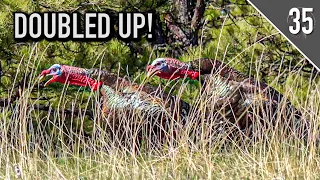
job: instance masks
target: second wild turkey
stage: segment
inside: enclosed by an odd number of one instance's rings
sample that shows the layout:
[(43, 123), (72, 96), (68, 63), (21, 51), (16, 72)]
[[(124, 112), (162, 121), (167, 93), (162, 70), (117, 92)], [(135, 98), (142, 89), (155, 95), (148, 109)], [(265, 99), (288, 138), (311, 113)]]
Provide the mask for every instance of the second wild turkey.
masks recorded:
[[(225, 118), (234, 123), (241, 129), (250, 132), (248, 129), (252, 128), (253, 121), (258, 121), (266, 125), (274, 125), (277, 120), (282, 120), (282, 123), (286, 124), (290, 127), (289, 131), (296, 132), (302, 136), (305, 136), (308, 130), (309, 122), (303, 119), (301, 114), (290, 102), (283, 98), (283, 95), (265, 83), (257, 81), (253, 78), (247, 76), (217, 60), (205, 58), (198, 59), (186, 63), (172, 58), (156, 58), (147, 68), (147, 76), (150, 77), (156, 75), (161, 78), (173, 80), (187, 77), (196, 80), (200, 80), (203, 86), (202, 93), (206, 100), (212, 98), (212, 104), (208, 105), (209, 113), (213, 110), (221, 112)], [(293, 121), (285, 121), (288, 119), (293, 119)]]

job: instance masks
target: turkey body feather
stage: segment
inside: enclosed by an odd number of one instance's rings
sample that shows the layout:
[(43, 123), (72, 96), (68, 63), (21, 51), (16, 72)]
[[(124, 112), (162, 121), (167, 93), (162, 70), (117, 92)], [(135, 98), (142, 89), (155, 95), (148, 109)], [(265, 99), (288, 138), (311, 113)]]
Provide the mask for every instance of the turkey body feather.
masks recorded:
[[(199, 70), (201, 75), (199, 78), (203, 81), (206, 96), (216, 96), (216, 104), (217, 108), (226, 107), (228, 113), (225, 115), (237, 122), (242, 127), (248, 125), (248, 121), (252, 121), (258, 117), (251, 117), (259, 115), (264, 120), (268, 119), (274, 121), (281, 116), (284, 118), (289, 118), (291, 117), (297, 120), (302, 116), (301, 112), (294, 107), (289, 100), (285, 99), (282, 94), (270, 86), (263, 82), (258, 81), (234, 69), (219, 61), (205, 58), (201, 58), (190, 62), (190, 67), (194, 70)], [(285, 106), (284, 110), (280, 110)]]

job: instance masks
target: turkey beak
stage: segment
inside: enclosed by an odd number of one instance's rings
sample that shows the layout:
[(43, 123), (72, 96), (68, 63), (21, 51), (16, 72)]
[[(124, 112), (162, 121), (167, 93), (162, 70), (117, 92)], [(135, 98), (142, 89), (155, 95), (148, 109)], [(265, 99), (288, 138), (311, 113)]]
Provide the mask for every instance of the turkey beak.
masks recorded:
[[(44, 81), (45, 77), (49, 74), (50, 74), (50, 70), (46, 70), (42, 71), (39, 78), (39, 82), (40, 82)], [(46, 82), (44, 86), (47, 86), (49, 83), (53, 78), (50, 79), (50, 80)]]
[(150, 66), (147, 66), (147, 79), (148, 79), (155, 75), (156, 74), (160, 73), (161, 72), (158, 68), (151, 66), (153, 65), (148, 65)]
[(45, 77), (45, 75), (40, 75), (39, 79), (39, 83), (40, 82), (44, 81)]

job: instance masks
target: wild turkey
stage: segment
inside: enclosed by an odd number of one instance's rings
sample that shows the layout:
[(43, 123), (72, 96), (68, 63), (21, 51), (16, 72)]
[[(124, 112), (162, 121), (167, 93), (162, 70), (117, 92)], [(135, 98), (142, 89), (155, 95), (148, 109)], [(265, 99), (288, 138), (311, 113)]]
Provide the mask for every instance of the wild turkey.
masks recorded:
[[(136, 126), (136, 127), (140, 133), (141, 138), (147, 136), (141, 132), (144, 126), (145, 131), (149, 128), (150, 132), (144, 132), (148, 134), (158, 133), (152, 136), (162, 136), (165, 132), (167, 136), (170, 136), (167, 131), (172, 122), (177, 126), (181, 125), (186, 119), (190, 108), (189, 104), (173, 96), (162, 93), (160, 89), (148, 85), (142, 86), (132, 83), (127, 79), (118, 76), (105, 70), (95, 69), (86, 69), (64, 65), (54, 64), (48, 69), (41, 72), (40, 77), (41, 81), (46, 76), (53, 76), (44, 84), (46, 86), (54, 82), (79, 86), (89, 86), (94, 91), (99, 90), (103, 100), (102, 103), (102, 111), (105, 116), (111, 114), (115, 115), (107, 118), (112, 119), (112, 126), (121, 126), (125, 129), (131, 126)], [(139, 116), (140, 122), (127, 122), (135, 119), (131, 116)]]
[(283, 95), (265, 83), (256, 81), (254, 78), (247, 76), (219, 61), (205, 58), (198, 59), (187, 63), (182, 62), (172, 58), (156, 58), (147, 68), (147, 76), (150, 77), (156, 75), (161, 78), (173, 80), (187, 77), (195, 80), (197, 79), (201, 81), (203, 85), (203, 94), (207, 99), (213, 96), (213, 107), (209, 104), (209, 112), (212, 110), (223, 111), (223, 115), (230, 121), (237, 124), (242, 130), (247, 130), (252, 127), (252, 122), (258, 119), (263, 123), (268, 125), (275, 124), (275, 120), (280, 119), (294, 119), (294, 123), (290, 122), (283, 122), (291, 125), (295, 131), (304, 131), (301, 133), (304, 137), (307, 130), (308, 122), (306, 124), (301, 118), (301, 114), (289, 101), (283, 102)]

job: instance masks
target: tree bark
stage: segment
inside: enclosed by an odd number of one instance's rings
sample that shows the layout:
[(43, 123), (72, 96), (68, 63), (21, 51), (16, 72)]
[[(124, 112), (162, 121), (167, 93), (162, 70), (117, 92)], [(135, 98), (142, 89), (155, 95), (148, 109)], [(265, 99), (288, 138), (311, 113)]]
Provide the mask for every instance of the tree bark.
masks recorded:
[[(194, 46), (198, 45), (198, 33), (201, 26), (201, 21), (202, 21), (205, 9), (205, 4), (204, 0), (198, 0), (194, 2), (190, 0), (174, 0), (173, 2), (174, 10), (172, 14), (165, 14), (165, 22), (167, 27), (169, 31), (172, 35), (167, 37), (168, 38), (167, 42), (172, 46), (179, 44), (180, 49), (186, 50), (187, 47)], [(180, 51), (179, 53), (173, 53), (176, 54), (180, 54), (184, 51)]]

